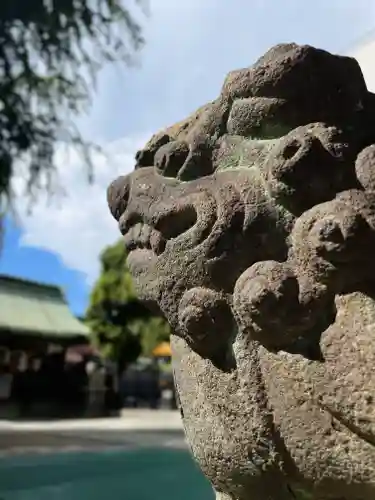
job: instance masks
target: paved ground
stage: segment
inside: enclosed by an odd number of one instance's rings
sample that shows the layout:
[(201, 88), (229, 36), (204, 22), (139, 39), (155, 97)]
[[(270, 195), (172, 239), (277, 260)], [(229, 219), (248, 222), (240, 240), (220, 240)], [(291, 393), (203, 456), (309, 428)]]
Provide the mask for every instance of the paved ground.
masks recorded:
[(182, 424), (180, 415), (178, 411), (164, 410), (134, 409), (124, 409), (121, 413), (121, 417), (67, 420), (33, 421), (28, 422), (4, 420), (0, 420), (0, 431), (5, 430), (58, 430), (85, 430), (87, 429), (100, 430), (114, 429), (121, 430), (182, 430)]
[(214, 500), (212, 489), (186, 450), (166, 448), (142, 448), (135, 450), (112, 450), (69, 453), (38, 454), (0, 458), (0, 500), (105, 500), (109, 498), (113, 500), (185, 500)]
[(145, 447), (185, 448), (186, 444), (179, 412), (163, 410), (124, 410), (121, 417), (101, 419), (92, 419), (28, 422), (16, 422), (0, 420), (0, 456), (28, 453), (44, 453), (54, 451), (74, 451), (99, 450), (115, 448), (134, 449)]
[(92, 419), (34, 422), (15, 422), (0, 420), (0, 500), (105, 500), (109, 495), (111, 499), (144, 500), (213, 500), (212, 488), (192, 459), (186, 445), (179, 413), (160, 410), (126, 410), (121, 417), (106, 419)]

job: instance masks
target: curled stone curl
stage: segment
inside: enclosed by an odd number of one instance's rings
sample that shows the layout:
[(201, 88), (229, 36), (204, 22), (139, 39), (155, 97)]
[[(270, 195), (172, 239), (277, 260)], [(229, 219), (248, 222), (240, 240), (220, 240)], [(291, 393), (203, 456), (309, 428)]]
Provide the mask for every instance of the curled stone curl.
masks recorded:
[[(258, 262), (245, 271), (235, 283), (233, 298), (233, 309), (239, 328), (245, 331), (254, 339), (271, 350), (286, 349), (297, 339), (310, 333), (321, 321), (323, 309), (332, 321), (335, 295), (349, 290), (365, 281), (375, 278), (375, 269), (372, 262), (375, 251), (375, 196), (370, 193), (355, 190), (340, 193), (334, 200), (318, 205), (307, 211), (296, 221), (290, 236), (290, 244), (288, 260), (282, 263), (269, 261)], [(320, 326), (325, 329), (329, 324), (324, 324)]]

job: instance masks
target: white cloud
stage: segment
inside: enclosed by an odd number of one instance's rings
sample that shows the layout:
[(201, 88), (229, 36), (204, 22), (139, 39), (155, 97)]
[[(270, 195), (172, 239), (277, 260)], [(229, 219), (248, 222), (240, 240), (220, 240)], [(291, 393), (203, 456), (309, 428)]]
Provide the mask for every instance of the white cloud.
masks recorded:
[(25, 177), (22, 173), (22, 164), (18, 174), (14, 181), (14, 189), (16, 193), (16, 205), (18, 214), (23, 226), (22, 244), (42, 248), (53, 252), (60, 256), (66, 266), (80, 271), (86, 275), (89, 285), (96, 279), (99, 268), (98, 255), (106, 245), (117, 240), (119, 235), (116, 223), (110, 214), (106, 202), (106, 188), (116, 176), (130, 172), (134, 166), (134, 154), (145, 142), (145, 138), (128, 138), (108, 144), (103, 150), (103, 154), (95, 152), (92, 157), (95, 171), (95, 178), (92, 185), (87, 184), (87, 172), (82, 166), (82, 159), (76, 151), (63, 149), (57, 152), (56, 161), (59, 182), (65, 189), (66, 193), (59, 193), (50, 201), (43, 190), (29, 215), (23, 195), (25, 191)]
[(375, 62), (374, 58), (375, 50), (375, 30), (372, 35), (368, 38), (362, 42), (357, 45), (354, 49), (349, 52), (350, 55), (356, 58), (360, 65), (368, 88), (371, 92), (375, 92)]
[[(23, 224), (23, 244), (46, 249), (58, 254), (67, 266), (85, 273), (91, 284), (98, 272), (98, 255), (104, 246), (114, 241), (118, 236), (115, 223), (110, 217), (105, 200), (105, 191), (109, 182), (119, 174), (132, 169), (134, 153), (150, 136), (160, 128), (183, 118), (195, 108), (216, 96), (226, 73), (230, 70), (246, 66), (275, 43), (291, 41), (306, 43), (341, 52), (372, 27), (375, 11), (375, 2), (371, 0), (317, 0), (313, 2), (262, 0), (253, 1), (245, 0), (222, 1), (214, 0), (191, 0), (182, 3), (170, 0), (150, 0), (151, 18), (145, 22), (146, 47), (140, 56), (140, 68), (120, 70), (116, 67), (105, 69), (99, 79), (98, 92), (91, 114), (79, 121), (81, 128), (90, 139), (104, 141), (112, 159), (108, 160), (98, 156), (95, 160), (96, 183), (88, 187), (82, 161), (72, 152), (68, 160), (59, 155), (58, 162), (61, 183), (66, 188), (67, 196), (62, 199), (58, 197), (48, 205), (44, 196), (39, 199), (30, 217), (26, 215), (24, 203), (19, 199), (18, 208)], [(21, 182), (19, 177), (16, 182), (18, 189)]]

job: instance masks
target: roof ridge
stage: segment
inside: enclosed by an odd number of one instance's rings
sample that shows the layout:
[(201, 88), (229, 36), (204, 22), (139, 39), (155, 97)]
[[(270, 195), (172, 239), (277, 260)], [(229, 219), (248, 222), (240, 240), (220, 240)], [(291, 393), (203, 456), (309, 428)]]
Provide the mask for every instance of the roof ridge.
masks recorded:
[(5, 274), (0, 274), (0, 282), (19, 284), (46, 290), (57, 292), (64, 298), (65, 296), (63, 289), (59, 285), (37, 281), (21, 277)]
[(0, 274), (0, 295), (6, 307), (0, 308), (0, 330), (4, 330), (17, 334), (26, 334), (59, 338), (64, 339), (80, 337), (88, 338), (90, 333), (89, 328), (82, 322), (78, 320), (71, 310), (62, 289), (58, 286), (45, 284), (12, 276)]

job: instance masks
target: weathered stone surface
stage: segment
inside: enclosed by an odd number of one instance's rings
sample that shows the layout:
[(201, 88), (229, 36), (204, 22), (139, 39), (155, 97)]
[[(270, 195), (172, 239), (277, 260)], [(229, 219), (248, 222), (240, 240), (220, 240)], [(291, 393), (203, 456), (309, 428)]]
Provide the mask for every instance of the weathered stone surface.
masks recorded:
[(298, 121), (298, 117), (294, 117), (295, 113), (293, 106), (288, 105), (287, 101), (275, 98), (254, 97), (243, 99), (237, 99), (233, 103), (227, 124), (227, 132), (231, 135), (238, 135), (250, 137), (260, 137), (266, 139), (270, 139), (281, 136), (290, 131)]
[(167, 143), (159, 148), (155, 154), (154, 160), (154, 164), (157, 170), (163, 175), (167, 177), (177, 177), (179, 173), (181, 168), (184, 164), (187, 157), (189, 153), (189, 148), (186, 142), (178, 140)]
[(136, 162), (135, 168), (145, 167), (154, 165), (154, 158), (157, 151), (171, 140), (170, 135), (163, 133), (156, 136), (148, 147), (147, 144), (144, 149), (137, 152), (135, 157), (137, 164)]
[(362, 187), (367, 190), (375, 192), (375, 144), (372, 144), (361, 151), (357, 158), (355, 165), (356, 173), (358, 179)]
[[(325, 114), (331, 119), (346, 115), (361, 106), (367, 92), (365, 82), (359, 66), (356, 60), (348, 57), (332, 55), (328, 52), (305, 45), (288, 44), (277, 46), (263, 56), (250, 68), (236, 72), (225, 81), (222, 93), (229, 96), (233, 99), (251, 97), (276, 97), (298, 102), (303, 106), (303, 110), (315, 108), (316, 121), (322, 120), (316, 116)], [(332, 108), (338, 106), (333, 117)]]
[(138, 156), (138, 168), (131, 175), (116, 180), (108, 190), (108, 202), (113, 216), (117, 219), (129, 253), (127, 261), (139, 295), (145, 302), (158, 307), (171, 324), (174, 368), (185, 429), (193, 454), (217, 492), (217, 499), (234, 500), (280, 499), (347, 500), (373, 500), (375, 496), (375, 308), (375, 98), (367, 90), (357, 61), (306, 46), (284, 44), (274, 47), (249, 68), (229, 73), (219, 97), (183, 122), (156, 135)]
[(209, 103), (203, 106), (202, 106), (186, 119), (179, 122), (158, 133), (154, 134), (142, 150), (137, 153), (136, 158), (136, 168), (154, 165), (154, 157), (158, 149), (170, 141), (185, 141), (187, 135), (194, 127), (197, 121), (209, 110), (213, 103)]
[(353, 165), (357, 151), (355, 142), (349, 143), (351, 137), (335, 127), (328, 127), (322, 123), (313, 123), (293, 129), (290, 133), (279, 139), (266, 159), (264, 167), (272, 196), (279, 203), (287, 208), (295, 215), (299, 215), (305, 210), (319, 203), (330, 199), (339, 191), (356, 186), (357, 182)]

